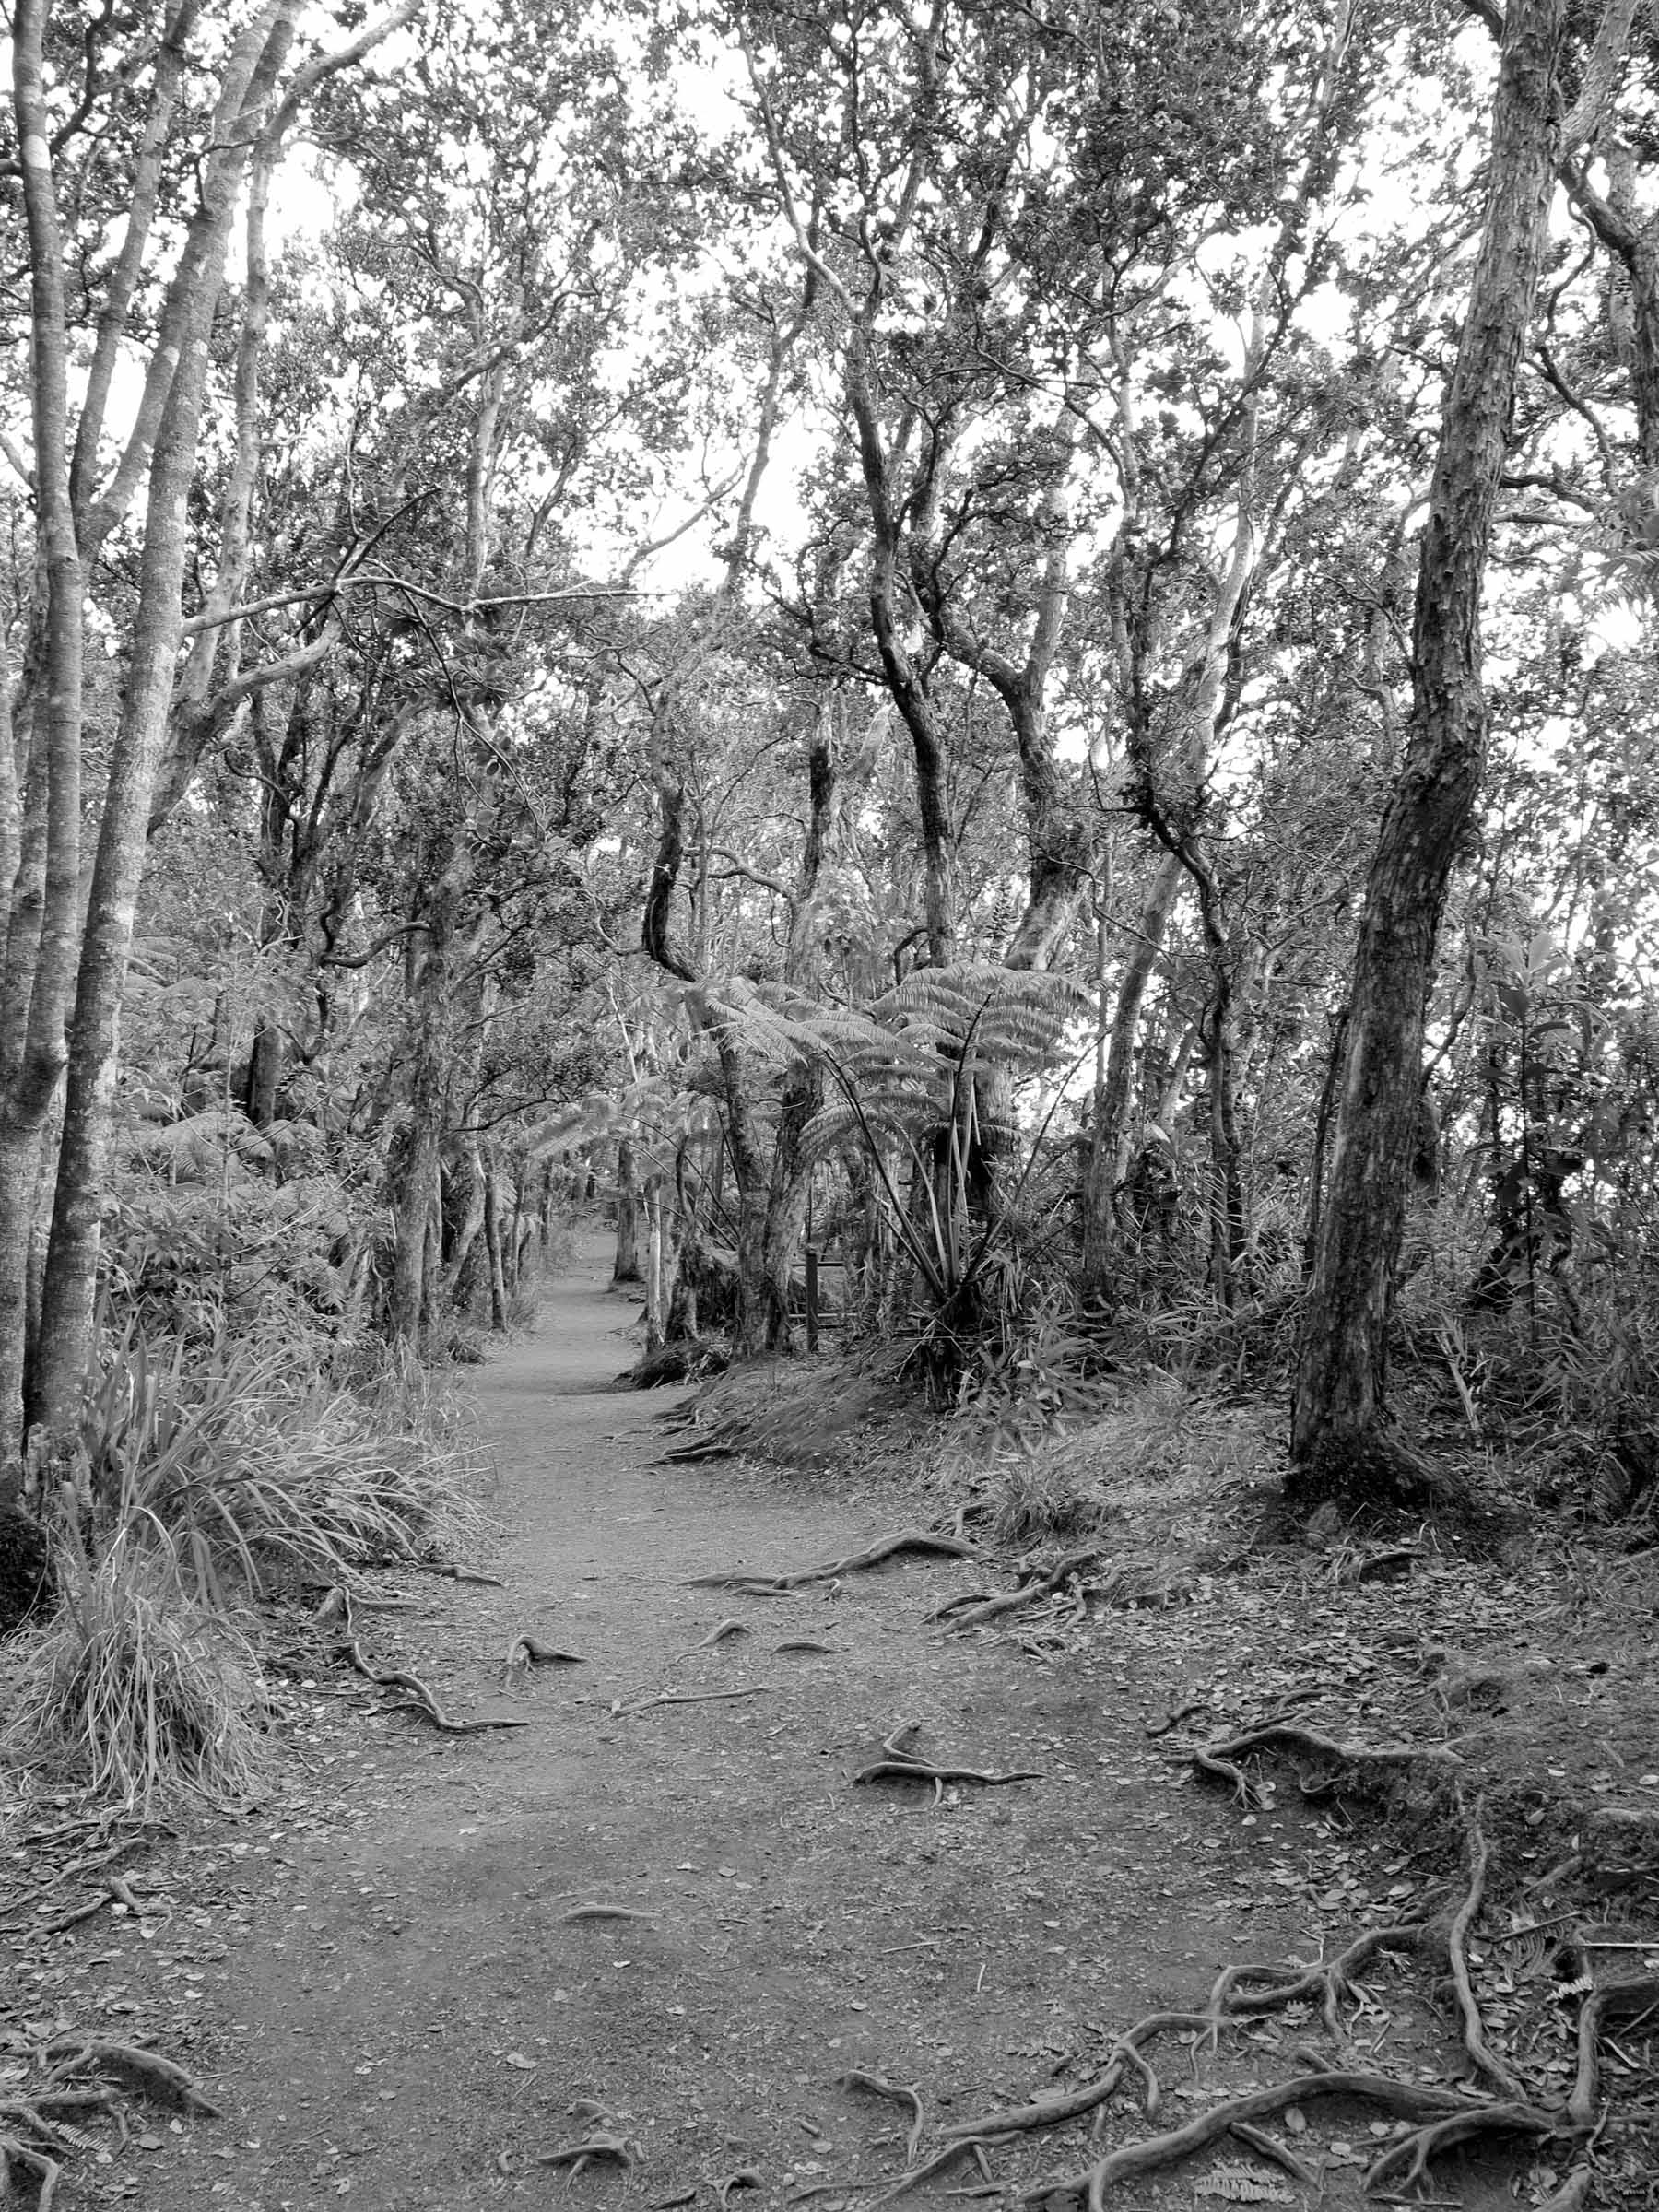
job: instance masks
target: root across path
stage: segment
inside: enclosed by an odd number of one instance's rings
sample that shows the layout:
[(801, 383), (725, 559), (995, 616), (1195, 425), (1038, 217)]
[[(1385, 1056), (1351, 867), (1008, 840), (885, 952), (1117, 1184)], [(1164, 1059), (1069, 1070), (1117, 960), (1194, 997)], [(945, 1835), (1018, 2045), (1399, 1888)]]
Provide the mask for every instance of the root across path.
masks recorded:
[[(32, 1979), (0, 2024), (0, 2171), (21, 2205), (128, 2204), (165, 2212), (469, 2212), (474, 2206), (786, 2206), (848, 2212), (899, 2200), (1146, 2205), (1150, 2182), (1237, 2201), (1358, 2202), (1359, 2184), (1497, 2212), (1529, 2159), (1556, 2175), (1557, 2210), (1583, 2204), (1606, 2119), (1608, 2075), (1639, 2063), (1659, 2014), (1642, 1960), (1579, 1944), (1537, 1907), (1571, 1991), (1561, 2064), (1547, 2101), (1493, 2027), (1477, 1967), (1490, 1827), (1454, 1750), (1283, 1718), (1294, 1694), (1244, 1703), (1189, 1665), (1162, 1617), (1078, 1606), (1113, 1554), (1054, 1545), (1017, 1567), (953, 1533), (939, 1502), (889, 1472), (790, 1478), (731, 1458), (660, 1465), (660, 1431), (606, 1387), (629, 1359), (635, 1309), (608, 1289), (597, 1243), (547, 1291), (539, 1327), (467, 1380), (478, 1430), (499, 1471), (496, 1546), (462, 1575), (397, 1574), (328, 1598), (279, 1716), (293, 1755), (274, 1794), (182, 1840), (155, 1836), (40, 1898)], [(1431, 1869), (1369, 1844), (1341, 1800), (1371, 1781), (1443, 1802), (1465, 1848)], [(30, 2104), (6, 2083), (46, 2081)]]

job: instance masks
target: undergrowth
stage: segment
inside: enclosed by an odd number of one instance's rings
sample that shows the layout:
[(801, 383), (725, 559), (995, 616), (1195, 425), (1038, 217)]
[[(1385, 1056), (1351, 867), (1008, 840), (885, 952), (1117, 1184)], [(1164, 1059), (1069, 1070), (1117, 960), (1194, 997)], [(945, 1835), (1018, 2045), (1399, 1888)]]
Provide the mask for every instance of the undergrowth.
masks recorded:
[(61, 1608), (46, 1626), (27, 1632), (15, 1649), (4, 1740), (8, 1759), (126, 1808), (143, 1810), (188, 1792), (221, 1803), (247, 1796), (253, 1782), (256, 1734), (251, 1716), (260, 1705), (260, 1668), (249, 1637), (228, 1615), (192, 1603), (183, 1594), (168, 1550), (146, 1542), (139, 1529), (122, 1527), (92, 1563), (72, 1544), (65, 1546)]
[(218, 1800), (246, 1794), (253, 1769), (262, 1685), (254, 1641), (254, 1601), (304, 1584), (355, 1584), (366, 1568), (424, 1562), (470, 1546), (480, 1533), (477, 1458), (439, 1386), (418, 1367), (387, 1360), (349, 1389), (282, 1350), (257, 1343), (154, 1346), (131, 1327), (112, 1341), (85, 1406), (81, 1494), (49, 1500), (61, 1602), (56, 1616), (8, 1646), (0, 1694), (0, 1757), (71, 1779), (98, 1796), (135, 1806), (190, 1791)]

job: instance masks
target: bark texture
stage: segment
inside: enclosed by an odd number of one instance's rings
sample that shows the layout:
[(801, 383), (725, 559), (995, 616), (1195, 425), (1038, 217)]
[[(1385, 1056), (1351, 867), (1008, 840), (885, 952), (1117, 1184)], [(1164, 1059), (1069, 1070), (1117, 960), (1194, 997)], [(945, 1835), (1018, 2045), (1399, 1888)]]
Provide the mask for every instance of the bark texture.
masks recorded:
[(1532, 313), (1559, 150), (1557, 82), (1565, 17), (1564, 0), (1511, 0), (1494, 102), (1488, 200), (1469, 310), (1446, 403), (1419, 566), (1413, 630), (1413, 712), (1403, 769), (1385, 812), (1370, 875), (1340, 1070), (1329, 1173), (1299, 1360), (1292, 1416), (1292, 1492), (1305, 1499), (1397, 1494), (1415, 1463), (1386, 1433), (1387, 1334), (1417, 1136), (1424, 1016), (1448, 885), (1474, 812), (1486, 758), (1487, 715), (1481, 683), (1480, 601), (1523, 340)]

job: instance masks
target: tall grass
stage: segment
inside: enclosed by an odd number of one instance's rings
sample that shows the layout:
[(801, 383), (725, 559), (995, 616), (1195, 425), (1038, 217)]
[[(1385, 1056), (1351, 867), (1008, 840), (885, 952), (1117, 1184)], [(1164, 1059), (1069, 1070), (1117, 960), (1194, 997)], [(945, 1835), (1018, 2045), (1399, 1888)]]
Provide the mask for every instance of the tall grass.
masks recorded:
[(16, 1663), (18, 1680), (4, 1730), (8, 1755), (127, 1808), (147, 1811), (156, 1801), (188, 1792), (219, 1802), (246, 1795), (253, 1785), (259, 1668), (252, 1646), (229, 1620), (185, 1603), (166, 1550), (147, 1547), (123, 1528), (94, 1564), (66, 1546), (61, 1611), (47, 1626), (25, 1635)]
[(0, 1747), (10, 1759), (47, 1769), (130, 1807), (188, 1791), (218, 1800), (246, 1794), (253, 1772), (263, 1686), (253, 1640), (253, 1601), (301, 1583), (352, 1583), (371, 1566), (420, 1563), (468, 1545), (481, 1533), (477, 1460), (429, 1377), (389, 1362), (348, 1390), (300, 1355), (254, 1343), (153, 1347), (132, 1328), (113, 1341), (84, 1409), (85, 1497), (65, 1503), (58, 1529), (60, 1612), (8, 1647), (0, 1690)]
[(391, 1369), (353, 1392), (294, 1365), (290, 1355), (250, 1344), (155, 1351), (134, 1333), (119, 1343), (88, 1402), (85, 1431), (95, 1520), (174, 1558), (180, 1584), (194, 1603), (223, 1610), (245, 1594), (261, 1594), (287, 1580), (343, 1581), (366, 1566), (429, 1559), (476, 1536), (481, 1524), (469, 1494), (477, 1459), (461, 1441), (430, 1383), (419, 1371)]

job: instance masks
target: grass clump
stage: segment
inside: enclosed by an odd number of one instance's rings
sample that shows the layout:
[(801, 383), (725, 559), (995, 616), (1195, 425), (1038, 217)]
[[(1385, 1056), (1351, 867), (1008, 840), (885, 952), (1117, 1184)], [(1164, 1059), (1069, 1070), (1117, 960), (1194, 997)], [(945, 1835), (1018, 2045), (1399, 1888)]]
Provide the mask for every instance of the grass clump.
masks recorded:
[(86, 1439), (96, 1521), (171, 1554), (182, 1588), (194, 1603), (221, 1611), (288, 1581), (347, 1582), (366, 1566), (419, 1562), (476, 1540), (481, 1522), (470, 1497), (477, 1464), (425, 1377), (391, 1370), (355, 1392), (313, 1374), (296, 1377), (285, 1354), (250, 1345), (153, 1351), (141, 1338), (128, 1338), (117, 1349), (88, 1405)]
[(85, 1408), (79, 1495), (62, 1490), (55, 1526), (58, 1613), (8, 1642), (0, 1667), (0, 1750), (10, 1762), (50, 1772), (130, 1809), (190, 1793), (219, 1803), (249, 1794), (267, 1700), (254, 1642), (255, 1600), (307, 1584), (356, 1584), (366, 1568), (424, 1563), (476, 1542), (483, 1524), (474, 1499), (478, 1462), (429, 1377), (390, 1364), (348, 1390), (284, 1352), (253, 1342), (152, 1346), (133, 1330), (114, 1341)]
[(188, 1604), (167, 1557), (122, 1529), (94, 1564), (67, 1544), (60, 1577), (63, 1603), (51, 1622), (19, 1639), (5, 1743), (11, 1757), (132, 1811), (189, 1793), (220, 1804), (246, 1796), (253, 1786), (256, 1736), (252, 1716), (260, 1705), (260, 1669), (252, 1647), (229, 1619)]

